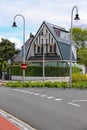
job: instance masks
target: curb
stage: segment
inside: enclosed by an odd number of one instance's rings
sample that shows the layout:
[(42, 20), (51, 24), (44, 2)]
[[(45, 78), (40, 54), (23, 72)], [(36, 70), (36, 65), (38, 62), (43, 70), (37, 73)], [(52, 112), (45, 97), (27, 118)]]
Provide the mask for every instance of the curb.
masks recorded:
[[(4, 117), (4, 120), (8, 121), (12, 126), (12, 123), (14, 127), (15, 125), (16, 129), (14, 130), (18, 129), (16, 130), (37, 130), (35, 129), (29, 125), (22, 121), (18, 119), (10, 114), (6, 112), (1, 109), (0, 110), (0, 115), (3, 119)], [(12, 130), (13, 130), (13, 129), (12, 128)]]

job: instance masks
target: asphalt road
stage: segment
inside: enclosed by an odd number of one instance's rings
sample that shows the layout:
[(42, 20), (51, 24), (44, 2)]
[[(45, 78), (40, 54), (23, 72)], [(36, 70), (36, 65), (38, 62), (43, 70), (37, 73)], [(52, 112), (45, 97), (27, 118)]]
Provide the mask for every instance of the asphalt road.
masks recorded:
[(10, 88), (0, 87), (0, 109), (2, 109), (15, 116), (28, 124), (32, 126), (38, 130), (87, 130), (87, 90), (82, 90), (68, 89), (62, 90), (64, 89), (43, 88), (45, 89), (32, 88), (28, 89), (12, 89)]

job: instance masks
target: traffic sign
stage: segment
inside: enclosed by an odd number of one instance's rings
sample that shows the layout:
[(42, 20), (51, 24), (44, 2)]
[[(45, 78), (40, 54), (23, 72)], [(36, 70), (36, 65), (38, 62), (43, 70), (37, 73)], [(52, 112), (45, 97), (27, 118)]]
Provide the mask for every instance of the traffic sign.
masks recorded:
[(23, 64), (25, 63), (21, 64), (21, 68), (22, 70), (26, 70), (27, 66), (27, 64)]
[(11, 62), (11, 59), (8, 59), (8, 63), (10, 66)]

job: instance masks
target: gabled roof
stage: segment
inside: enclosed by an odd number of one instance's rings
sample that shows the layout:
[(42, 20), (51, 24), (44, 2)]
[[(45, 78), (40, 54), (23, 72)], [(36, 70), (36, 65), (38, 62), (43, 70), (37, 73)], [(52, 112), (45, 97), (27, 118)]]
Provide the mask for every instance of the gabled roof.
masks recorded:
[(44, 21), (43, 23), (45, 24), (50, 31), (53, 36), (56, 40), (56, 41), (64, 43), (68, 43), (69, 45), (70, 39), (67, 40), (65, 39), (60, 38), (57, 34), (55, 29), (59, 29), (57, 30), (62, 31), (68, 33), (70, 32), (66, 31), (66, 29), (55, 25), (53, 24), (47, 23), (49, 22)]
[[(70, 60), (70, 44), (71, 44), (71, 41), (69, 37), (68, 40), (65, 39), (63, 39), (59, 37), (58, 34), (56, 33), (56, 30), (58, 30), (58, 31), (60, 30), (60, 31), (63, 31), (63, 32), (70, 33), (68, 31), (67, 32), (65, 28), (61, 28), (61, 27), (51, 24), (44, 21), (44, 23), (50, 31), (53, 36), (56, 39), (61, 54), (62, 60)], [(72, 61), (75, 61), (75, 58), (73, 52), (72, 52)], [(57, 29), (55, 30), (55, 29)], [(59, 32), (58, 33), (59, 33)]]

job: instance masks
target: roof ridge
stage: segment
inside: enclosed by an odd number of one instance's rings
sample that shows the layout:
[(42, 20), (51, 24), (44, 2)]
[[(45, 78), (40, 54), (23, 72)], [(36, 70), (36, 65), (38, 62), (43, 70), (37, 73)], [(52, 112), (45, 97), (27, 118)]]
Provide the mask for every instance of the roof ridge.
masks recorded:
[(44, 21), (47, 25), (48, 24), (53, 27), (63, 30), (68, 31), (63, 27), (61, 27), (57, 25)]

